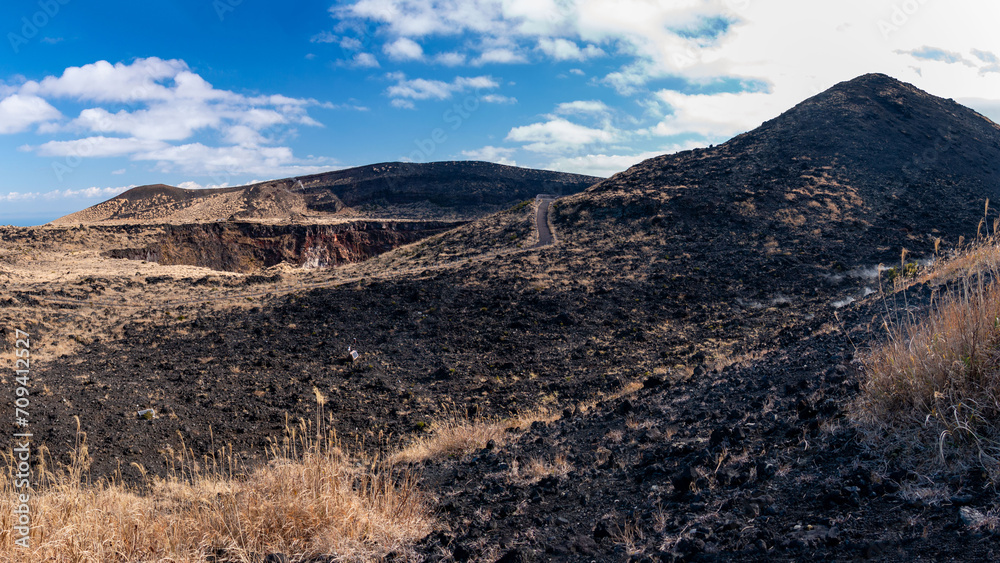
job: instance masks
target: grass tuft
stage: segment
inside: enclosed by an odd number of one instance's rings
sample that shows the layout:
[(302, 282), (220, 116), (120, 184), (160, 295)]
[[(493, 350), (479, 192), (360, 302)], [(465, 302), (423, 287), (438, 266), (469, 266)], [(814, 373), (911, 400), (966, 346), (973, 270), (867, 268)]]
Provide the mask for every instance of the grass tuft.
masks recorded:
[(417, 437), (410, 443), (389, 457), (389, 464), (415, 464), (431, 459), (438, 459), (450, 457), (461, 457), (484, 448), (491, 442), (498, 448), (503, 446), (519, 436), (520, 431), (535, 422), (555, 420), (559, 416), (541, 408), (512, 419), (470, 418), (458, 416), (430, 425), (433, 429), (429, 434)]

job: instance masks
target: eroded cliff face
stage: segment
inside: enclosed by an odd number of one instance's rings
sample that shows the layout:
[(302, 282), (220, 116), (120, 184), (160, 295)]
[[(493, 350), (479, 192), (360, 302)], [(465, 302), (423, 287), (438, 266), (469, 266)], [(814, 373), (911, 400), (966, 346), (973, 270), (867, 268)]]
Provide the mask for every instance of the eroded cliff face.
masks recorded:
[(464, 224), (460, 222), (426, 222), (358, 221), (349, 223), (326, 225), (272, 225), (253, 223), (215, 223), (166, 226), (156, 242), (141, 248), (113, 249), (104, 254), (108, 257), (156, 262), (162, 265), (191, 265), (232, 272), (251, 273), (285, 262), (308, 268), (334, 267), (346, 263), (363, 261), (388, 251)]

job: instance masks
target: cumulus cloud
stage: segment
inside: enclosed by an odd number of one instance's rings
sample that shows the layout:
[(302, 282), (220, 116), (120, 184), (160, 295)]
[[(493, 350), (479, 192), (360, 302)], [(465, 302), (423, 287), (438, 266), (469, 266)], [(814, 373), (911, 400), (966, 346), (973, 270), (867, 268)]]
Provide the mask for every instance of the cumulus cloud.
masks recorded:
[(324, 31), (315, 35), (310, 38), (310, 42), (315, 43), (335, 43), (339, 41), (338, 37), (332, 33), (328, 31)]
[[(190, 190), (201, 189), (216, 189), (230, 187), (230, 183), (226, 182), (218, 184), (210, 184), (204, 185), (195, 181), (185, 181), (177, 184), (177, 187)], [(257, 183), (257, 180), (248, 182), (247, 185)]]
[(0, 201), (19, 201), (45, 199), (50, 200), (68, 198), (107, 199), (121, 194), (136, 186), (134, 185), (122, 187), (107, 187), (103, 188), (93, 187), (75, 190), (71, 189), (63, 190), (55, 190), (47, 192), (29, 192), (25, 193), (15, 192), (10, 192), (6, 194), (0, 194)]
[(321, 161), (312, 163), (295, 158), (290, 148), (286, 147), (234, 146), (212, 147), (197, 142), (183, 145), (169, 146), (133, 153), (130, 158), (137, 161), (154, 161), (156, 169), (164, 173), (185, 172), (192, 174), (209, 176), (232, 175), (254, 175), (268, 177), (283, 175), (301, 175), (322, 172), (330, 169), (331, 165)]
[(385, 45), (383, 49), (386, 54), (392, 59), (398, 61), (418, 60), (422, 59), (424, 55), (423, 48), (413, 40), (404, 37), (398, 39), (391, 43)]
[(509, 97), (497, 94), (489, 94), (481, 97), (480, 100), (485, 103), (506, 104), (517, 104), (517, 99), (513, 97)]
[(466, 158), (471, 160), (484, 161), (513, 166), (517, 165), (516, 161), (512, 158), (516, 151), (516, 149), (491, 146), (486, 146), (479, 149), (462, 151), (461, 155)]
[(421, 37), (437, 34), (453, 35), (461, 33), (465, 30), (480, 32), (488, 32), (492, 23), (502, 20), (501, 3), (493, 0), (362, 0), (350, 5), (333, 7), (330, 12), (338, 19), (359, 18), (383, 23), (387, 25), (395, 35), (409, 37)]
[(10, 134), (19, 133), (28, 129), (35, 124), (49, 122), (60, 118), (62, 114), (45, 100), (35, 95), (14, 94), (0, 100), (0, 134)]
[(20, 149), (24, 150), (33, 151), (42, 156), (51, 157), (76, 157), (89, 158), (127, 156), (138, 151), (159, 149), (170, 146), (161, 141), (145, 139), (96, 136), (68, 141), (50, 141), (36, 147), (25, 146)]
[(330, 8), (334, 17), (340, 20), (373, 22), (384, 27), (389, 36), (406, 38), (478, 36), (483, 39), (478, 54), (470, 59), (475, 64), (527, 62), (524, 50), (534, 49), (555, 61), (580, 61), (606, 55), (600, 44), (622, 43), (626, 51), (663, 62), (665, 70), (676, 68), (665, 52), (687, 50), (691, 45), (706, 44), (705, 38), (719, 34), (717, 22), (727, 20), (718, 18), (719, 3), (702, 0), (686, 0), (669, 3), (644, 0), (622, 0), (612, 3), (600, 0), (424, 0), (359, 0), (353, 3)]
[(684, 143), (669, 145), (653, 151), (645, 151), (632, 154), (606, 154), (600, 153), (556, 158), (549, 163), (548, 167), (554, 170), (559, 170), (581, 174), (603, 177), (608, 177), (625, 170), (645, 160), (666, 154), (699, 147), (705, 145), (694, 141)]
[[(54, 140), (35, 145), (23, 145), (21, 150), (56, 158), (101, 158), (124, 157), (140, 161), (153, 161), (159, 169), (203, 174), (229, 170), (234, 173), (281, 174), (303, 170), (317, 171), (328, 166), (331, 161), (297, 159), (288, 147), (277, 146), (279, 139), (295, 134), (297, 127), (322, 127), (308, 112), (311, 107), (344, 108), (312, 100), (280, 95), (248, 95), (215, 88), (181, 61), (150, 58), (137, 60), (129, 64), (103, 61), (65, 69), (61, 75), (21, 83), (16, 92), (0, 101), (0, 134), (19, 133), (37, 123), (39, 134), (79, 136), (70, 140)], [(67, 119), (55, 104), (84, 105), (75, 117)], [(226, 146), (208, 146), (199, 139), (207, 136), (221, 140)]]
[(562, 118), (556, 118), (551, 120), (513, 128), (507, 135), (506, 140), (523, 144), (523, 148), (532, 152), (547, 153), (561, 153), (579, 150), (589, 145), (597, 143), (608, 143), (614, 141), (617, 136), (615, 132), (604, 129), (596, 129), (574, 123)]
[(480, 66), (488, 64), (510, 64), (527, 62), (524, 56), (508, 48), (496, 48), (485, 51), (473, 61), (473, 64)]
[(962, 54), (932, 47), (925, 46), (920, 48), (907, 51), (899, 51), (902, 53), (906, 53), (917, 59), (938, 61), (946, 63), (960, 63), (969, 66), (974, 66), (974, 63), (966, 59)]
[(107, 199), (119, 195), (132, 188), (137, 187), (134, 185), (120, 187), (109, 187), (101, 188), (93, 187), (76, 190), (69, 189), (65, 190), (56, 190), (42, 194), (42, 197), (49, 199), (54, 199), (72, 197), (81, 197), (91, 199)]
[(466, 56), (463, 54), (455, 52), (443, 52), (445, 53), (440, 53), (434, 57), (434, 61), (445, 66), (458, 66), (466, 64)]
[(543, 38), (539, 40), (538, 47), (541, 51), (558, 61), (574, 60), (579, 61), (605, 55), (604, 51), (596, 46), (591, 44), (586, 46), (582, 49), (574, 42), (567, 39), (559, 38)]
[(610, 112), (610, 108), (602, 102), (597, 100), (589, 100), (585, 101), (576, 101), (557, 104), (556, 113), (563, 114), (606, 114)]
[(363, 53), (357, 53), (346, 65), (357, 68), (379, 68), (380, 64), (375, 56), (370, 53), (365, 52)]
[[(39, 82), (29, 81), (22, 86), (23, 92), (50, 97), (70, 98), (82, 101), (111, 102), (127, 103), (132, 102), (166, 101), (178, 97), (203, 99), (224, 97), (230, 93), (215, 90), (199, 76), (189, 71), (186, 64), (179, 60), (164, 60), (153, 57), (138, 60), (130, 64), (118, 63), (113, 65), (106, 61), (65, 69), (61, 77), (49, 76)], [(164, 83), (167, 79), (177, 82), (173, 88)]]
[(466, 77), (457, 77), (451, 82), (418, 78), (419, 79), (407, 79), (404, 73), (391, 73), (386, 77), (397, 82), (385, 91), (393, 99), (391, 103), (396, 107), (414, 108), (413, 100), (446, 100), (458, 93), (473, 91), (493, 90), (499, 87), (499, 83), (490, 76)]
[(747, 93), (749, 92), (696, 95), (687, 95), (665, 89), (657, 94), (674, 112), (648, 131), (654, 135), (669, 136), (695, 133), (709, 139), (724, 139), (759, 126), (765, 121), (779, 114), (790, 106), (782, 97), (765, 92)]

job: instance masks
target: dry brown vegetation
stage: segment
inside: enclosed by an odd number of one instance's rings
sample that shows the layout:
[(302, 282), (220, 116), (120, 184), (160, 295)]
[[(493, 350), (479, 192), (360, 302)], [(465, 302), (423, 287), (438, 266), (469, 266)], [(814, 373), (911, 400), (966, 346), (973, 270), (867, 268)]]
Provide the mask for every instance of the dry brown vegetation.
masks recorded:
[(439, 459), (451, 456), (459, 457), (484, 448), (492, 441), (495, 447), (501, 447), (517, 437), (519, 430), (530, 426), (533, 422), (555, 420), (558, 416), (542, 408), (510, 419), (471, 418), (454, 416), (440, 422), (430, 425), (428, 434), (417, 438), (389, 457), (389, 464), (417, 463), (431, 459)]
[(112, 482), (88, 483), (86, 470), (90, 457), (82, 435), (69, 466), (50, 470), (43, 461), (36, 471), (39, 482), (32, 496), (31, 548), (17, 548), (11, 535), (14, 491), (8, 472), (0, 477), (0, 561), (73, 561), (88, 562), (221, 560), (245, 562), (259, 561), (269, 553), (286, 553), (294, 560), (335, 554), (339, 560), (375, 560), (394, 550), (403, 556), (412, 542), (428, 533), (434, 523), (426, 503), (409, 474), (392, 471), (375, 460), (348, 455), (331, 432), (317, 435), (309, 424), (289, 429), (284, 440), (270, 447), (270, 464), (241, 475), (227, 455), (195, 461), (188, 452), (179, 452), (180, 464), (174, 475), (167, 479), (152, 477), (142, 490)]
[(553, 476), (565, 476), (574, 468), (569, 462), (566, 455), (561, 453), (554, 456), (551, 460), (543, 458), (531, 458), (525, 464), (512, 467), (512, 471), (515, 478), (523, 482), (534, 483), (546, 477)]
[(996, 266), (999, 248), (992, 238), (975, 245), (953, 258), (938, 265), (922, 277), (924, 281), (950, 284), (951, 288), (934, 298), (927, 316), (918, 319), (910, 315), (885, 321), (887, 336), (865, 359), (862, 393), (856, 404), (856, 417), (870, 440), (886, 448), (890, 459), (901, 456), (920, 466), (944, 464), (956, 468), (979, 465), (990, 470), (994, 479), (1000, 476), (1000, 318), (1000, 273)]
[[(350, 454), (331, 431), (316, 432), (313, 422), (288, 427), (285, 438), (269, 447), (269, 464), (251, 471), (241, 471), (233, 456), (223, 448), (218, 455), (197, 459), (184, 447), (172, 454), (177, 463), (169, 479), (151, 476), (143, 487), (129, 487), (114, 479), (92, 483), (88, 480), (89, 450), (82, 431), (69, 465), (51, 468), (46, 448), (40, 448), (31, 506), (31, 548), (18, 548), (9, 532), (0, 537), (0, 561), (42, 560), (96, 562), (149, 560), (164, 561), (259, 561), (269, 553), (283, 553), (298, 561), (329, 554), (348, 561), (376, 560), (391, 552), (405, 556), (413, 542), (431, 532), (434, 522), (428, 502), (410, 471), (397, 469), (397, 465), (450, 456), (460, 456), (482, 448), (491, 441), (500, 448), (533, 422), (554, 419), (547, 411), (535, 411), (516, 418), (501, 420), (457, 418), (434, 424), (432, 431), (383, 460)], [(0, 479), (0, 527), (12, 530), (15, 489), (8, 470)], [(564, 457), (552, 461), (534, 460), (525, 467), (524, 479), (536, 480), (546, 475), (569, 471)], [(326, 398), (317, 393), (321, 408)], [(8, 465), (14, 461), (8, 452)]]
[(404, 448), (390, 457), (391, 463), (418, 463), (426, 460), (454, 456), (458, 457), (485, 447), (491, 441), (498, 445), (505, 443), (508, 436), (505, 425), (498, 422), (488, 421), (464, 421), (456, 420), (441, 423), (429, 435), (420, 437)]

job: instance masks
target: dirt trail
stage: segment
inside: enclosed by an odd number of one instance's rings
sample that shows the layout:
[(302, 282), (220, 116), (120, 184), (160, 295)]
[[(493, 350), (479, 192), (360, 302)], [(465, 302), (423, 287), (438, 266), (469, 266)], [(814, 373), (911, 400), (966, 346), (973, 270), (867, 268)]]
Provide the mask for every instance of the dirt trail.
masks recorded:
[(554, 236), (548, 224), (548, 212), (550, 204), (555, 200), (557, 196), (546, 194), (539, 194), (536, 198), (537, 203), (536, 220), (536, 226), (538, 237), (538, 242), (531, 248), (538, 248), (548, 246), (554, 242)]

